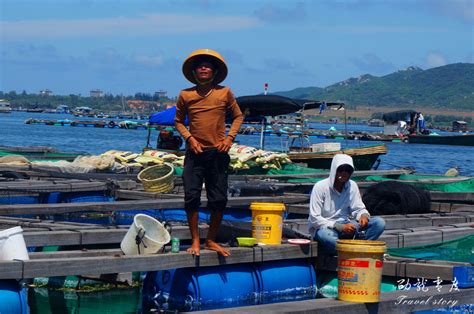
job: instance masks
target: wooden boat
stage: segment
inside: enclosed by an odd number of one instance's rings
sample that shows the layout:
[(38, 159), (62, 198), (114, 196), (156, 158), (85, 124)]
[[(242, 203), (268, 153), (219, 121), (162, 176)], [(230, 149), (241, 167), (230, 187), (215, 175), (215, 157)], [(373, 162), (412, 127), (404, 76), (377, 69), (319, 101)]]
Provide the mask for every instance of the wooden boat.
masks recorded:
[[(344, 108), (345, 104), (341, 102), (325, 102), (303, 99), (292, 99), (275, 95), (257, 95), (255, 96), (246, 96), (238, 97), (237, 101), (242, 111), (246, 113), (247, 117), (272, 116), (297, 112), (300, 122), (300, 134), (288, 135), (288, 140), (292, 139), (292, 143), (286, 146), (291, 148), (288, 154), (290, 159), (296, 163), (305, 163), (309, 168), (324, 169), (329, 169), (334, 156), (339, 153), (344, 153), (353, 157), (354, 163), (356, 170), (371, 170), (380, 155), (388, 153), (385, 145), (378, 145), (347, 149), (321, 152), (313, 152), (311, 146), (304, 121), (304, 111), (308, 109), (313, 109), (320, 108), (321, 111), (328, 107), (334, 107), (338, 109)], [(262, 132), (261, 141), (261, 149), (264, 145), (264, 132)], [(293, 147), (293, 143), (300, 141), (300, 146)], [(262, 128), (265, 127), (266, 119), (263, 119), (263, 124)], [(343, 138), (348, 138), (347, 131)]]
[(447, 145), (470, 146), (474, 146), (474, 134), (464, 134), (462, 135), (450, 135), (446, 136), (430, 135), (412, 135), (408, 136), (408, 142), (411, 143), (426, 144)]
[(333, 157), (337, 154), (342, 153), (352, 156), (356, 170), (370, 170), (377, 161), (380, 155), (388, 153), (387, 146), (383, 145), (378, 145), (346, 149), (336, 151), (324, 152), (289, 152), (288, 155), (291, 160), (296, 163), (305, 163), (309, 168), (324, 169), (330, 169), (331, 164)]
[(13, 155), (20, 155), (25, 157), (30, 160), (60, 160), (73, 161), (77, 157), (81, 155), (87, 155), (87, 153), (73, 152), (60, 152), (55, 149), (51, 147), (41, 146), (31, 146), (27, 147), (9, 146), (0, 146), (0, 157), (4, 156)]

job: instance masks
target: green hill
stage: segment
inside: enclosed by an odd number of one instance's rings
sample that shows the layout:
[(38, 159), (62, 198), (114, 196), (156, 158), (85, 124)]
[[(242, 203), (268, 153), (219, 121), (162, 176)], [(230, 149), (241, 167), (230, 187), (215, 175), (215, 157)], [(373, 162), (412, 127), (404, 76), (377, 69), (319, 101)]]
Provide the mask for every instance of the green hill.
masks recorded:
[(457, 63), (425, 70), (415, 67), (408, 67), (407, 69), (398, 71), (385, 76), (378, 77), (366, 74), (356, 78), (351, 78), (323, 88), (315, 87), (298, 88), (294, 90), (274, 93), (280, 95), (295, 98), (302, 98), (335, 101), (342, 101), (349, 105), (397, 106), (438, 107), (470, 109), (474, 108), (474, 63)]

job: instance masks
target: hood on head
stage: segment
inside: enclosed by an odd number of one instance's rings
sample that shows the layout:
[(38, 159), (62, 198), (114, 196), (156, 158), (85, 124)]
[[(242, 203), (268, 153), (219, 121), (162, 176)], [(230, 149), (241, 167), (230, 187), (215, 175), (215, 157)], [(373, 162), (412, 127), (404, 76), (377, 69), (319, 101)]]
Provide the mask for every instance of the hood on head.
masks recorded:
[(353, 160), (351, 156), (344, 154), (336, 154), (333, 158), (331, 165), (329, 178), (330, 180), (330, 186), (332, 187), (334, 184), (336, 173), (338, 167), (345, 164), (350, 165), (354, 170)]

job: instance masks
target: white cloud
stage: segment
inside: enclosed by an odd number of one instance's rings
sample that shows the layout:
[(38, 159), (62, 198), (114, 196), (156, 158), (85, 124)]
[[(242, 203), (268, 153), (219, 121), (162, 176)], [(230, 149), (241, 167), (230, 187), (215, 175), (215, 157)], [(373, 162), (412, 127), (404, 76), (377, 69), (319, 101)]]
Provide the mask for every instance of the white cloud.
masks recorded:
[(448, 62), (446, 58), (442, 53), (436, 52), (430, 52), (426, 57), (425, 63), (427, 68), (432, 68), (446, 65)]
[(258, 27), (261, 23), (256, 17), (232, 16), (204, 16), (169, 14), (149, 14), (143, 16), (130, 18), (128, 17), (120, 17), (93, 19), (73, 20), (27, 20), (0, 22), (1, 36), (3, 39), (32, 38), (60, 38), (113, 36), (117, 37), (130, 36), (147, 36), (151, 35), (180, 33), (217, 32), (228, 31)]
[(424, 28), (422, 27), (400, 26), (369, 25), (365, 26), (340, 26), (322, 27), (318, 27), (316, 31), (332, 32), (339, 33), (362, 33), (360, 34), (368, 33), (404, 33), (435, 33), (446, 32), (446, 29), (434, 27), (428, 27)]
[(466, 57), (466, 62), (470, 63), (474, 63), (474, 52), (470, 52)]
[(163, 64), (163, 57), (159, 55), (150, 56), (144, 55), (135, 55), (134, 58), (135, 62), (143, 65), (154, 66), (159, 66)]
[(356, 65), (360, 70), (373, 74), (381, 75), (389, 72), (395, 70), (395, 66), (390, 62), (382, 59), (376, 55), (371, 53), (367, 53), (362, 56), (351, 58), (352, 63)]
[(466, 22), (474, 22), (474, 1), (470, 0), (425, 0), (427, 5), (428, 5), (433, 9), (445, 15), (450, 16), (457, 19), (460, 19)]
[(273, 23), (297, 23), (302, 21), (306, 19), (307, 15), (305, 4), (302, 2), (297, 2), (299, 3), (294, 3), (294, 7), (279, 7), (272, 4), (267, 4), (256, 10), (254, 13), (260, 20)]

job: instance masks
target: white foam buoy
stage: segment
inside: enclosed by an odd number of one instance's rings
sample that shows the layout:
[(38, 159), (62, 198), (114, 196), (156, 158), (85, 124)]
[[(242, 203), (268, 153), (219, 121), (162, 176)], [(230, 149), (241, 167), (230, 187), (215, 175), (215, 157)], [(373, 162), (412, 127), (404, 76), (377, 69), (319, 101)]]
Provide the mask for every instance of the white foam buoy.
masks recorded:
[(170, 242), (170, 234), (160, 222), (152, 217), (144, 214), (138, 214), (134, 216), (134, 220), (122, 241), (120, 246), (125, 255), (132, 255), (155, 254), (166, 244)]
[(29, 260), (29, 257), (25, 241), (24, 242), (23, 231), (21, 226), (15, 227), (0, 231), (0, 260), (6, 261), (9, 260)]

